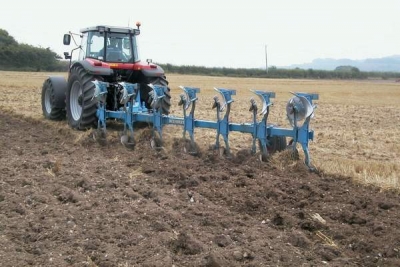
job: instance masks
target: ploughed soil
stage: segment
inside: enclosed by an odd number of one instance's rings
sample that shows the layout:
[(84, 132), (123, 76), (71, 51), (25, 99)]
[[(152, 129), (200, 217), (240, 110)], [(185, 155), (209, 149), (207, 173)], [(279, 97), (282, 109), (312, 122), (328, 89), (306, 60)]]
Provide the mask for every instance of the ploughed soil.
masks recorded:
[(0, 266), (261, 266), (400, 266), (400, 218), (399, 193), (353, 183), (350, 178), (334, 177), (321, 173), (310, 173), (301, 162), (293, 162), (282, 154), (268, 163), (260, 163), (257, 157), (242, 151), (230, 159), (199, 144), (203, 152), (196, 156), (183, 153), (182, 140), (170, 140), (170, 148), (154, 150), (149, 147), (147, 130), (138, 130), (136, 138), (137, 143), (134, 150), (125, 148), (116, 137), (107, 137), (107, 143), (100, 144), (93, 139), (91, 134), (79, 134), (54, 122), (47, 122), (4, 113), (0, 117)]

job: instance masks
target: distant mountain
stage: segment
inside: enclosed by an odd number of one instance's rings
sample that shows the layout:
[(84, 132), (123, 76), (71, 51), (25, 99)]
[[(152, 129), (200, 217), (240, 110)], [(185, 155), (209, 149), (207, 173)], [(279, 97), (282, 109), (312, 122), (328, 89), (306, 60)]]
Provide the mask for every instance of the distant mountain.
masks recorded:
[(357, 68), (361, 71), (387, 72), (400, 72), (400, 55), (394, 55), (390, 56), (381, 58), (371, 58), (362, 60), (340, 59), (333, 59), (329, 58), (321, 59), (316, 59), (309, 63), (301, 64), (297, 64), (285, 67), (291, 69), (298, 68), (302, 69), (335, 70), (336, 67), (341, 66), (352, 66)]

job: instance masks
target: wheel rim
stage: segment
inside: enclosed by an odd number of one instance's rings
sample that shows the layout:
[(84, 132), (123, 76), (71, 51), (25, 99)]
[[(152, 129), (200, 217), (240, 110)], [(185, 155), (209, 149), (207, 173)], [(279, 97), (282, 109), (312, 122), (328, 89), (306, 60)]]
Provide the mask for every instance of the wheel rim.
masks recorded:
[(80, 119), (82, 112), (82, 107), (79, 103), (79, 96), (83, 95), (82, 94), (82, 91), (80, 83), (77, 81), (75, 81), (72, 86), (70, 93), (70, 109), (72, 118), (76, 121), (77, 121)]
[(50, 114), (52, 109), (51, 100), (51, 89), (49, 88), (47, 88), (45, 92), (44, 101), (44, 103), (45, 109), (48, 114)]

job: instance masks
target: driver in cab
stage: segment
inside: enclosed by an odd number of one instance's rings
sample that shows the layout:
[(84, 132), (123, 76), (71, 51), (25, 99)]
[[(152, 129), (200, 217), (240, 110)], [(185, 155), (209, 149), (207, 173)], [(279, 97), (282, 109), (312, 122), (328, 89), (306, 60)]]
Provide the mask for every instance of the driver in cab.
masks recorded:
[[(105, 60), (107, 61), (111, 61), (118, 62), (123, 60), (122, 50), (121, 43), (117, 38), (113, 38), (111, 37), (108, 41), (108, 43), (106, 51), (107, 52)], [(104, 49), (101, 49), (99, 52), (99, 56), (104, 56)]]

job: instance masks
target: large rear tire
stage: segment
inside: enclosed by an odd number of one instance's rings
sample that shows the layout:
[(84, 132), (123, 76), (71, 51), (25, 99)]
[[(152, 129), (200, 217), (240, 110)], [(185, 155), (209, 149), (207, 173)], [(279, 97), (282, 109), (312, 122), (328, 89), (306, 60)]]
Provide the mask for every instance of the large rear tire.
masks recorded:
[(66, 115), (65, 106), (65, 96), (67, 85), (67, 83), (63, 77), (51, 77), (46, 79), (42, 87), (41, 101), (42, 107), (42, 111), (45, 118), (51, 120), (61, 120), (65, 119)]
[[(164, 91), (165, 95), (161, 100), (160, 106), (162, 113), (163, 114), (168, 115), (170, 111), (171, 102), (171, 98), (170, 89), (168, 86), (168, 82), (165, 77), (155, 77), (157, 78), (150, 79), (149, 83), (153, 84), (154, 85), (166, 86), (168, 90)], [(146, 84), (141, 84), (141, 88), (145, 89), (141, 91), (142, 99), (148, 106), (148, 108), (154, 108), (154, 107), (150, 105), (153, 103), (153, 99), (151, 91), (153, 89)]]
[(97, 112), (97, 101), (94, 97), (95, 86), (92, 81), (100, 79), (90, 74), (81, 66), (77, 65), (77, 66), (72, 67), (68, 83), (68, 87), (66, 97), (66, 106), (68, 121), (69, 125), (74, 129), (83, 130), (90, 128), (96, 125), (97, 121), (96, 110)]

